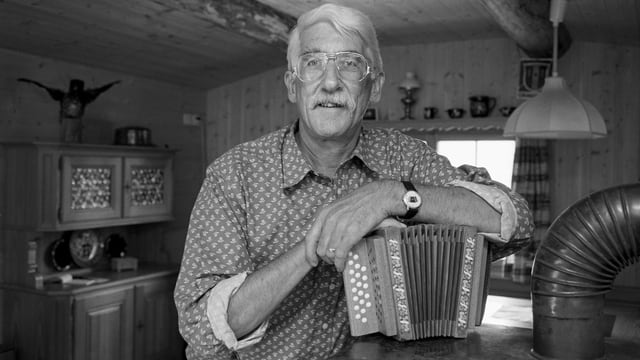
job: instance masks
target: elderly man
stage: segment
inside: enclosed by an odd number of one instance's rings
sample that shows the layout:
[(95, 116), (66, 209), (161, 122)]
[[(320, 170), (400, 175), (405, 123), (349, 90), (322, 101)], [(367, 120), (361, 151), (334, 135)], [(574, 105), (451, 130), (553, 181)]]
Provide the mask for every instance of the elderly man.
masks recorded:
[(181, 331), (188, 344), (188, 359), (325, 359), (343, 348), (350, 340), (342, 278), (347, 253), (360, 239), (387, 219), (398, 218), (431, 223), (451, 223), (471, 225), (486, 233), (501, 248), (523, 243), (530, 236), (532, 225), (528, 208), (521, 197), (481, 176), (454, 167), (426, 144), (396, 131), (362, 128), (362, 117), (369, 104), (378, 101), (384, 80), (381, 58), (374, 28), (369, 19), (358, 10), (327, 4), (302, 15), (291, 34), (287, 56), (289, 66), (285, 79), (289, 100), (297, 104), (300, 118), (289, 127), (231, 149), (210, 166), (193, 209), (180, 273), (175, 291)]

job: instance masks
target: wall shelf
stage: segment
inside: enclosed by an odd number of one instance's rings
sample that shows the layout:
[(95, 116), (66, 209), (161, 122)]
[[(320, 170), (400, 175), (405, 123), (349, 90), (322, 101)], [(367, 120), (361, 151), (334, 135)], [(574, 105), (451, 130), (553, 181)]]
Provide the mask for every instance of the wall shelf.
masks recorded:
[(474, 118), (464, 117), (466, 118), (454, 119), (412, 120), (382, 121), (363, 121), (365, 127), (376, 127), (397, 129), (404, 132), (410, 131), (414, 131), (430, 133), (459, 132), (497, 132), (503, 130), (507, 119), (506, 117), (496, 117)]

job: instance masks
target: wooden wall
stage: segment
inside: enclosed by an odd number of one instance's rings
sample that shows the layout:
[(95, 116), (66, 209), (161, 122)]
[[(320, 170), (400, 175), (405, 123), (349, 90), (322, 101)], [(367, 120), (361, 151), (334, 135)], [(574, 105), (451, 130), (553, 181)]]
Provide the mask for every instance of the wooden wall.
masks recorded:
[(114, 144), (114, 129), (124, 126), (143, 126), (151, 129), (153, 144), (178, 149), (174, 163), (175, 176), (174, 203), (175, 221), (152, 226), (130, 229), (130, 239), (139, 237), (140, 241), (129, 241), (129, 248), (142, 258), (167, 263), (180, 263), (188, 217), (203, 176), (204, 161), (203, 126), (185, 126), (182, 122), (182, 113), (204, 114), (206, 110), (206, 95), (203, 91), (108, 71), (0, 49), (0, 136), (0, 140), (57, 141), (60, 127), (58, 119), (59, 104), (48, 96), (45, 90), (32, 85), (15, 81), (18, 76), (36, 80), (46, 85), (67, 91), (70, 79), (77, 78), (85, 81), (85, 88), (93, 88), (115, 80), (123, 81), (104, 93), (85, 108), (83, 142), (98, 144)]
[[(591, 192), (615, 185), (640, 181), (640, 48), (578, 42), (559, 60), (559, 71), (573, 91), (596, 106), (606, 120), (609, 136), (603, 140), (585, 141), (551, 141), (552, 213), (554, 217), (574, 202)], [(377, 106), (381, 120), (396, 120), (402, 117), (401, 94), (397, 87), (407, 71), (415, 72), (422, 84), (413, 109), (414, 117), (420, 118), (424, 106), (435, 106), (442, 110), (451, 107), (468, 108), (468, 95), (484, 94), (497, 97), (497, 106), (517, 105), (522, 101), (516, 98), (519, 59), (525, 57), (511, 40), (503, 39), (492, 39), (409, 46), (387, 47), (382, 50), (386, 79), (381, 102)], [(286, 66), (238, 81), (230, 85), (210, 90), (207, 96), (207, 125), (208, 161), (212, 160), (234, 145), (251, 139), (296, 120), (296, 109), (287, 99), (282, 77)], [(617, 280), (620, 284), (640, 287), (640, 267), (624, 270)], [(283, 53), (283, 66), (286, 61)]]
[[(415, 72), (423, 87), (415, 94), (416, 102), (413, 107), (414, 118), (422, 118), (422, 108), (426, 106), (437, 106), (442, 114), (446, 108), (455, 107), (468, 108), (468, 96), (481, 94), (495, 96), (499, 106), (516, 104), (516, 86), (519, 54), (516, 45), (506, 40), (497, 39), (383, 48), (382, 52), (386, 78), (381, 102), (372, 106), (377, 108), (380, 120), (399, 120), (403, 114), (402, 95), (397, 87), (408, 71)], [(283, 67), (279, 68), (218, 88), (210, 90), (207, 96), (207, 126), (208, 160), (215, 158), (234, 145), (253, 138), (296, 120), (297, 112), (295, 106), (288, 101), (283, 80), (286, 61), (283, 53)]]

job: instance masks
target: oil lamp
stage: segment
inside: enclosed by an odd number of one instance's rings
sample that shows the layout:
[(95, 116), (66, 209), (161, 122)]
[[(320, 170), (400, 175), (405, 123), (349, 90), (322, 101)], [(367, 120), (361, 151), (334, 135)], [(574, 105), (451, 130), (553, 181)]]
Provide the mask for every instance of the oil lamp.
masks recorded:
[(404, 117), (400, 120), (410, 119), (414, 119), (411, 115), (411, 108), (415, 102), (413, 98), (413, 92), (417, 91), (420, 87), (420, 84), (413, 72), (407, 72), (404, 80), (399, 84), (399, 89), (404, 91), (405, 95), (401, 100), (404, 105)]

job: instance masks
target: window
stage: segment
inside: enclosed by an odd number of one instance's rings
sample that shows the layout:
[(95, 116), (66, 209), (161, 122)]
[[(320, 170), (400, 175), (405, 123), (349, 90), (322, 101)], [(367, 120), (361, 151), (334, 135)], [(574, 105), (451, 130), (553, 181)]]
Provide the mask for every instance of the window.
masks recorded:
[(515, 149), (515, 140), (440, 140), (436, 142), (436, 148), (437, 152), (447, 157), (454, 166), (459, 166), (465, 164), (486, 168), (493, 179), (511, 188), (511, 182)]

